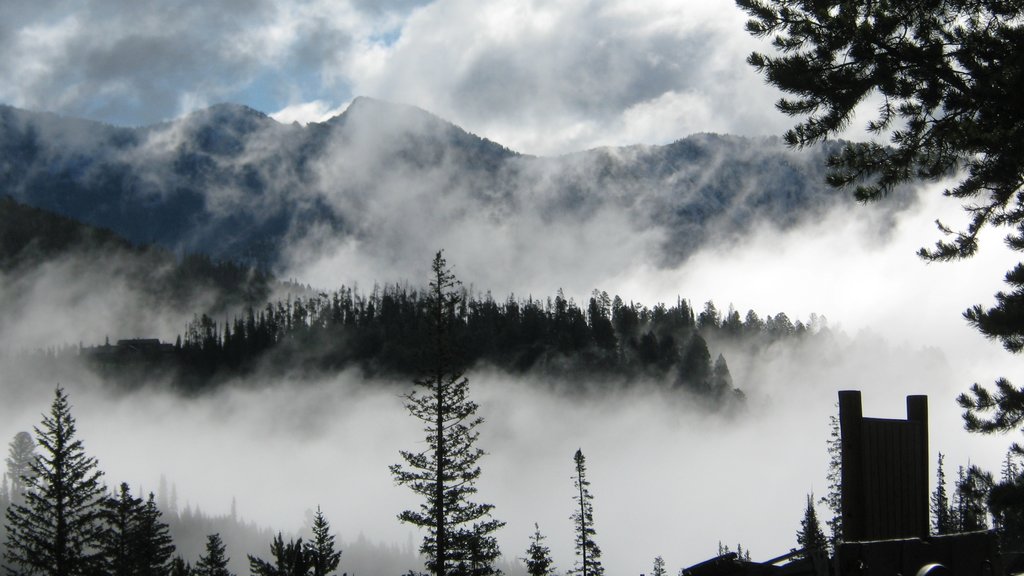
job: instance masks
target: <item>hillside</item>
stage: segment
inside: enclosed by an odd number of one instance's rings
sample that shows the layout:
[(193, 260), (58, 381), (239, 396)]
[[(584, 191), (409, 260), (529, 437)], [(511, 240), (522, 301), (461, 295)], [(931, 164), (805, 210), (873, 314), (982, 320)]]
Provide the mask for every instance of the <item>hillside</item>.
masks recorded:
[[(762, 224), (784, 228), (821, 216), (827, 209), (852, 200), (823, 186), (824, 149), (790, 151), (778, 140), (700, 134), (667, 145), (596, 149), (553, 158), (525, 157), (417, 108), (358, 97), (343, 114), (322, 123), (284, 125), (249, 107), (221, 104), (160, 125), (126, 128), (0, 106), (0, 194), (118, 233), (133, 243), (152, 243), (177, 251), (199, 252), (214, 257), (280, 268), (288, 247), (323, 236), (356, 239), (371, 247), (416, 242), (416, 238), (395, 238), (393, 227), (407, 227), (409, 217), (440, 230), (464, 224), (470, 216), (498, 227), (523, 217), (550, 225), (583, 221), (611, 212), (638, 229), (655, 230), (661, 235), (653, 260), (677, 265), (703, 245), (739, 238)], [(891, 202), (879, 210), (899, 211), (907, 202)]]

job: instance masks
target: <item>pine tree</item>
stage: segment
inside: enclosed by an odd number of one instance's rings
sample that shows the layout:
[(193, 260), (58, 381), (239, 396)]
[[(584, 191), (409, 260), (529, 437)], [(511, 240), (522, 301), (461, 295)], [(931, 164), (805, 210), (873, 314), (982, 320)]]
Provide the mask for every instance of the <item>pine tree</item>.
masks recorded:
[(797, 533), (797, 542), (800, 548), (805, 549), (804, 557), (810, 557), (811, 553), (818, 550), (824, 551), (827, 550), (828, 544), (818, 520), (814, 506), (813, 494), (807, 496), (806, 506), (804, 516), (801, 522), (801, 527)]
[(201, 556), (189, 573), (193, 576), (234, 576), (227, 568), (229, 560), (225, 555), (226, 549), (218, 533), (208, 535), (205, 554)]
[(535, 531), (531, 539), (531, 543), (526, 552), (527, 556), (524, 560), (526, 564), (528, 576), (553, 576), (555, 573), (549, 547), (543, 544), (545, 537), (539, 532), (539, 525), (535, 523)]
[[(830, 436), (826, 443), (829, 462), (828, 470), (826, 477), (828, 484), (828, 492), (819, 501), (826, 505), (833, 516), (826, 523), (830, 529), (829, 550), (834, 553), (838, 544), (842, 538), (841, 484), (842, 473), (841, 436), (839, 419), (837, 414), (831, 414), (830, 419)], [(838, 412), (838, 404), (836, 408)]]
[(85, 455), (82, 441), (76, 438), (76, 423), (70, 412), (70, 405), (62, 388), (57, 387), (50, 413), (34, 431), (42, 452), (30, 464), (31, 474), (23, 477), (27, 483), (24, 504), (10, 506), (6, 514), (8, 529), (5, 557), (10, 574), (29, 573), (45, 576), (82, 576), (103, 568), (103, 557), (100, 551), (104, 528), (102, 524), (104, 493), (98, 481), (103, 474), (97, 468), (96, 460)]
[(11, 502), (18, 504), (23, 503), (26, 486), (26, 478), (33, 474), (31, 466), (35, 459), (35, 444), (30, 433), (23, 431), (17, 433), (9, 445), (9, 454), (6, 459), (7, 477), (10, 483), (10, 494)]
[(938, 455), (938, 461), (936, 475), (936, 486), (931, 498), (931, 504), (933, 520), (933, 527), (936, 535), (941, 535), (953, 533), (951, 522), (950, 507), (946, 490), (946, 484), (944, 470), (944, 455), (940, 452)]
[(171, 538), (168, 525), (161, 520), (162, 514), (157, 506), (153, 493), (150, 493), (146, 502), (138, 512), (134, 527), (133, 544), (136, 572), (137, 576), (164, 576), (171, 571), (171, 558), (175, 551), (175, 547)]
[(270, 563), (259, 558), (249, 555), (250, 569), (252, 576), (307, 576), (311, 570), (310, 559), (306, 554), (306, 549), (303, 545), (301, 538), (285, 544), (281, 532), (272, 541), (270, 548), (274, 563)]
[(1001, 549), (1005, 552), (1013, 552), (1024, 550), (1024, 512), (1019, 502), (1024, 501), (1024, 478), (1018, 465), (1013, 459), (1016, 454), (1010, 451), (1006, 456), (1002, 470), (1000, 482), (991, 488), (988, 501), (990, 511), (994, 519), (996, 529), (999, 534)]
[(989, 492), (993, 485), (993, 480), (990, 474), (981, 470), (977, 466), (971, 465), (964, 471), (962, 467), (956, 488), (959, 522), (959, 531), (965, 532), (988, 529), (988, 522), (987, 501)]
[(475, 414), (479, 405), (469, 399), (468, 380), (456, 366), (452, 343), (455, 310), (461, 299), (457, 290), (458, 282), (448, 268), (442, 253), (438, 251), (433, 262), (428, 302), (431, 337), (429, 345), (431, 367), (427, 375), (414, 381), (418, 389), (407, 394), (405, 406), (412, 415), (423, 422), (427, 449), (422, 452), (401, 451), (405, 465), (397, 464), (390, 467), (396, 482), (408, 486), (425, 500), (418, 511), (406, 510), (399, 515), (400, 520), (428, 530), (419, 551), (427, 557), (426, 568), (436, 576), (467, 572), (479, 576), (494, 573), (493, 563), (500, 553), (493, 533), (505, 524), (490, 517), (494, 505), (474, 503), (468, 499), (477, 492), (475, 484), (481, 472), (478, 462), (485, 452), (474, 446), (479, 434), (476, 429), (484, 420)]
[(309, 562), (312, 576), (327, 576), (336, 570), (340, 562), (341, 551), (334, 550), (335, 538), (330, 533), (330, 526), (318, 506), (312, 527), (313, 537), (312, 541), (306, 544), (306, 552)]
[(665, 567), (665, 563), (662, 556), (658, 555), (654, 560), (652, 570), (652, 576), (666, 576), (667, 572)]
[(576, 473), (573, 477), (576, 492), (574, 496), (578, 509), (572, 514), (571, 519), (574, 524), (576, 535), (575, 546), (577, 558), (577, 562), (570, 574), (581, 576), (603, 576), (604, 570), (600, 561), (601, 553), (600, 549), (593, 538), (596, 534), (593, 524), (593, 511), (592, 496), (589, 489), (590, 483), (586, 478), (585, 456), (579, 448), (574, 455), (575, 469)]
[(137, 573), (135, 548), (136, 530), (136, 525), (143, 506), (141, 499), (135, 498), (131, 495), (127, 483), (122, 483), (116, 496), (106, 499), (106, 517), (108, 528), (105, 532), (103, 550), (107, 565), (105, 570), (112, 576), (133, 576)]
[(192, 576), (193, 571), (191, 565), (185, 561), (181, 556), (177, 556), (170, 562), (169, 576)]

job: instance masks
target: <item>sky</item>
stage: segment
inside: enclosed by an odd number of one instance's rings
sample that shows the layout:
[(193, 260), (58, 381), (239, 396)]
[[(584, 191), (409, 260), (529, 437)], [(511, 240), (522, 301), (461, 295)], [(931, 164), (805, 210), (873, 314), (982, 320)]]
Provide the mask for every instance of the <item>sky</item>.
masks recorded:
[(775, 134), (788, 124), (766, 105), (778, 97), (741, 60), (761, 43), (743, 32), (744, 14), (727, 0), (688, 2), (654, 0), (478, 1), (262, 0), (199, 3), (169, 0), (142, 4), (125, 0), (49, 1), (13, 0), (0, 9), (0, 74), (12, 80), (0, 85), (0, 103), (121, 124), (138, 125), (169, 120), (217, 102), (242, 103), (287, 122), (321, 120), (341, 112), (354, 97), (362, 95), (420, 106), (475, 133), (527, 154), (557, 154), (606, 145), (667, 143), (689, 133)]
[[(959, 205), (942, 197), (940, 183), (921, 187), (919, 200), (881, 235), (872, 210), (843, 208), (784, 232), (767, 226), (731, 244), (709, 244), (678, 267), (656, 266), (644, 253), (656, 240), (607, 214), (564, 226), (563, 241), (549, 249), (529, 220), (470, 232), (509, 253), (543, 253), (525, 277), (512, 267), (493, 266), (472, 241), (450, 247), (447, 257), (462, 280), (495, 295), (566, 292), (580, 300), (596, 287), (649, 304), (683, 297), (801, 319), (823, 313), (838, 335), (838, 360), (816, 349), (781, 348), (751, 359), (727, 350), (734, 377), (757, 408), (733, 420), (711, 418), (683, 402), (643, 391), (580, 406), (489, 372), (471, 375), (486, 421), (480, 441), (488, 452), (480, 494), (492, 494), (498, 516), (509, 522), (501, 541), (509, 556), (521, 554), (536, 520), (548, 534), (560, 569), (571, 566), (571, 455), (579, 446), (588, 455), (596, 501), (597, 529), (610, 573), (642, 573), (659, 553), (674, 571), (715, 554), (717, 541), (741, 542), (761, 561), (789, 551), (807, 492), (824, 493), (826, 427), (838, 389), (863, 388), (866, 415), (901, 417), (906, 393), (930, 394), (933, 448), (945, 451), (952, 466), (971, 461), (996, 470), (1010, 438), (981, 438), (964, 433), (953, 398), (970, 384), (1013, 375), (1019, 361), (969, 328), (959, 314), (974, 303), (990, 303), (1014, 257), (1001, 247), (999, 233), (986, 234), (980, 255), (965, 263), (925, 264), (913, 252), (937, 239), (933, 220), (962, 223)], [(352, 0), (217, 2), (41, 1), (10, 0), (0, 5), (0, 78), (0, 103), (131, 126), (168, 120), (217, 102), (243, 103), (285, 122), (319, 121), (341, 112), (355, 96), (365, 95), (417, 106), (524, 154), (555, 155), (607, 145), (663, 144), (696, 132), (776, 136), (792, 124), (771, 105), (779, 97), (742, 60), (764, 44), (743, 32), (744, 15), (729, 2), (449, 0), (431, 2)], [(223, 514), (235, 497), (242, 515), (279, 529), (294, 530), (316, 498), (348, 541), (363, 533), (374, 540), (404, 543), (413, 531), (393, 518), (411, 497), (389, 481), (387, 467), (418, 433), (394, 394), (369, 392), (352, 373), (313, 383), (275, 382), (232, 388), (196, 402), (156, 393), (112, 397), (85, 381), (67, 383), (84, 438), (111, 478), (153, 488), (164, 473), (175, 483), (183, 500)], [(44, 337), (89, 325), (112, 330), (128, 295), (58, 263), (11, 289), (30, 295), (19, 324), (0, 329)], [(317, 286), (410, 280), (408, 270), (356, 242), (341, 240), (316, 258), (295, 262), (288, 274)], [(0, 373), (6, 401), (0, 407), (0, 439), (32, 426), (48, 403), (49, 387)], [(436, 229), (423, 234), (423, 254), (401, 254), (396, 261), (428, 263)], [(395, 194), (367, 202), (388, 215), (405, 197)], [(163, 318), (158, 333), (173, 336), (180, 319)], [(54, 323), (57, 316), (71, 318), (74, 328)], [(416, 222), (415, 203), (402, 216)]]

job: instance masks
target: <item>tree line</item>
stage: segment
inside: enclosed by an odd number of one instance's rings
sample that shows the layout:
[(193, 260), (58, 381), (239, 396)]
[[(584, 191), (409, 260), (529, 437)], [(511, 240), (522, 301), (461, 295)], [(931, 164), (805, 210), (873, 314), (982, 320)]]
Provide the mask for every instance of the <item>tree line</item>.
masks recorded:
[[(230, 576), (225, 546), (218, 532), (207, 536), (206, 549), (193, 563), (176, 554), (176, 547), (152, 492), (146, 499), (134, 496), (125, 482), (110, 493), (101, 482), (103, 475), (96, 460), (86, 454), (82, 440), (78, 438), (67, 394), (58, 386), (50, 411), (35, 430), (35, 438), (28, 432), (19, 432), (10, 444), (6, 475), (0, 486), (0, 508), (5, 514), (1, 524), (4, 547), (0, 564), (9, 576), (35, 575), (56, 576)], [(326, 576), (337, 571), (342, 551), (336, 550), (329, 523), (319, 508), (313, 520), (311, 541), (303, 543), (301, 538), (285, 543), (280, 532), (270, 545), (271, 562), (249, 555), (252, 576)]]
[[(743, 397), (733, 383), (725, 357), (711, 354), (707, 338), (736, 340), (750, 346), (766, 346), (775, 342), (817, 335), (826, 324), (823, 317), (812, 315), (809, 325), (781, 313), (763, 318), (751, 309), (744, 317), (731, 307), (724, 315), (710, 301), (698, 312), (683, 298), (670, 307), (662, 303), (649, 307), (595, 290), (584, 306), (558, 292), (553, 298), (495, 299), (489, 292), (478, 296), (461, 289), (459, 305), (454, 308), (450, 338), (461, 366), (488, 365), (510, 373), (531, 373), (557, 377), (584, 376), (593, 383), (646, 377), (722, 402)], [(262, 308), (249, 307), (241, 315), (219, 321), (207, 315), (195, 315), (175, 341), (172, 353), (163, 355), (101, 354), (103, 347), (84, 348), (84, 355), (111, 378), (127, 374), (124, 367), (135, 363), (171, 368), (179, 385), (188, 390), (202, 390), (230, 378), (279, 370), (329, 373), (356, 366), (368, 374), (407, 378), (417, 374), (428, 353), (423, 344), (429, 340), (428, 304), (423, 292), (395, 283), (364, 293), (350, 287), (266, 303)]]

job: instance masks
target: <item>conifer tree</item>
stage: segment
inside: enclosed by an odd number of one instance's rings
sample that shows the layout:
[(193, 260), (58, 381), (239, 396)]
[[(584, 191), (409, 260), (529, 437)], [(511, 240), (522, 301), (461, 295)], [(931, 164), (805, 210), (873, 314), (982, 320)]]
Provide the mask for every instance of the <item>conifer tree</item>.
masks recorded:
[(168, 525), (161, 520), (162, 514), (156, 504), (154, 494), (150, 493), (146, 502), (138, 512), (134, 528), (134, 551), (136, 572), (137, 576), (165, 576), (172, 568), (170, 561), (175, 551), (175, 547), (171, 538)]
[(800, 548), (806, 549), (804, 557), (809, 557), (813, 551), (819, 550), (823, 551), (827, 549), (828, 544), (816, 515), (813, 500), (813, 494), (807, 496), (806, 506), (804, 516), (801, 522), (801, 527), (797, 533), (797, 542)]
[(469, 500), (477, 491), (475, 484), (481, 472), (478, 462), (485, 452), (474, 445), (479, 435), (477, 428), (484, 420), (475, 414), (479, 405), (469, 399), (469, 382), (457, 367), (452, 342), (455, 310), (462, 298), (456, 288), (459, 284), (449, 269), (442, 253), (438, 252), (433, 261), (428, 301), (430, 330), (428, 370), (425, 376), (415, 380), (416, 389), (405, 396), (405, 405), (410, 414), (423, 422), (427, 449), (421, 452), (400, 451), (405, 464), (392, 465), (390, 469), (397, 483), (408, 486), (425, 500), (418, 510), (405, 510), (399, 516), (400, 520), (428, 530), (419, 551), (427, 558), (426, 567), (434, 576), (444, 576), (456, 572), (469, 572), (477, 576), (494, 573), (493, 563), (500, 553), (493, 533), (505, 524), (490, 517), (493, 505), (475, 503)]
[(214, 534), (208, 535), (205, 554), (201, 556), (189, 573), (193, 576), (234, 576), (227, 568), (229, 560), (226, 556), (226, 548), (221, 539), (218, 532)]
[(250, 569), (252, 576), (307, 576), (310, 571), (310, 559), (307, 555), (301, 539), (291, 541), (285, 544), (281, 533), (279, 532), (272, 542), (270, 548), (274, 562), (271, 563), (249, 554)]
[(181, 556), (177, 556), (170, 562), (169, 576), (192, 576), (193, 571), (190, 563), (187, 563)]
[(136, 525), (143, 506), (141, 499), (136, 498), (131, 495), (127, 483), (122, 483), (116, 496), (107, 499), (106, 503), (107, 511), (105, 515), (108, 527), (105, 533), (103, 549), (107, 565), (105, 570), (112, 576), (134, 576), (137, 570), (135, 563), (137, 558), (135, 549), (136, 541)]
[(959, 521), (958, 531), (965, 532), (988, 529), (988, 520), (987, 501), (989, 492), (993, 485), (993, 480), (990, 474), (981, 470), (977, 466), (971, 465), (965, 470), (961, 467), (956, 489), (957, 491), (956, 498)]
[(651, 576), (666, 576), (667, 572), (665, 567), (665, 563), (661, 555), (654, 558)]
[(103, 543), (103, 512), (104, 492), (98, 481), (103, 474), (97, 468), (96, 459), (86, 456), (81, 439), (76, 439), (76, 423), (70, 412), (69, 401), (62, 388), (57, 387), (49, 415), (44, 416), (40, 427), (35, 427), (35, 435), (41, 452), (30, 464), (31, 474), (26, 477), (25, 503), (11, 506), (6, 513), (8, 528), (5, 556), (10, 574), (28, 573), (43, 576), (82, 576), (103, 569), (101, 547)]
[(525, 560), (528, 576), (553, 576), (555, 573), (549, 547), (543, 544), (545, 537), (539, 532), (539, 525), (535, 523), (535, 531), (531, 539), (531, 543), (527, 550)]
[(953, 533), (951, 522), (950, 506), (946, 490), (946, 484), (944, 470), (944, 455), (940, 452), (938, 455), (938, 460), (936, 474), (936, 486), (931, 498), (931, 504), (933, 520), (933, 527), (935, 535), (941, 535)]
[(330, 526), (318, 506), (312, 529), (313, 538), (311, 542), (306, 543), (306, 551), (312, 576), (327, 576), (336, 570), (340, 562), (341, 550), (335, 550), (335, 538), (330, 532)]
[(603, 576), (604, 570), (600, 561), (601, 551), (593, 538), (596, 534), (593, 524), (593, 512), (592, 495), (589, 489), (590, 483), (586, 478), (585, 456), (579, 448), (574, 455), (575, 473), (574, 478), (575, 493), (573, 498), (576, 502), (577, 508), (571, 516), (576, 534), (575, 546), (577, 558), (577, 562), (570, 574), (578, 576)]
[(35, 444), (30, 433), (23, 431), (17, 433), (9, 445), (9, 454), (6, 459), (7, 477), (10, 484), (10, 494), (11, 502), (21, 504), (24, 500), (24, 492), (26, 488), (26, 477), (33, 475), (31, 465), (35, 458)]
[(826, 505), (833, 516), (825, 522), (830, 529), (829, 550), (834, 553), (839, 542), (842, 538), (841, 484), (842, 470), (840, 422), (837, 414), (831, 414), (830, 419), (830, 434), (826, 444), (829, 460), (828, 471), (826, 477), (828, 484), (828, 493), (821, 498), (820, 502)]

